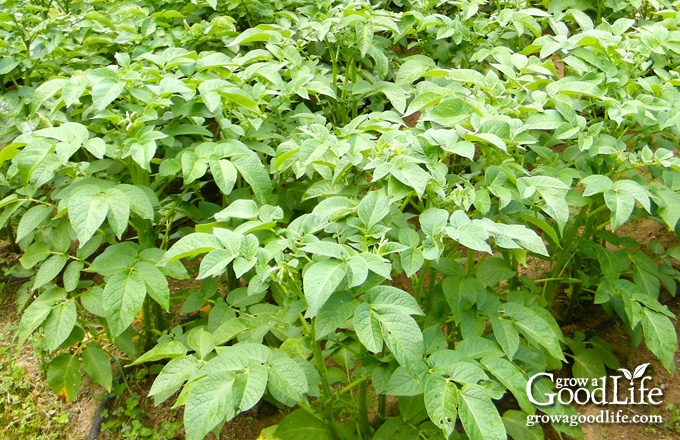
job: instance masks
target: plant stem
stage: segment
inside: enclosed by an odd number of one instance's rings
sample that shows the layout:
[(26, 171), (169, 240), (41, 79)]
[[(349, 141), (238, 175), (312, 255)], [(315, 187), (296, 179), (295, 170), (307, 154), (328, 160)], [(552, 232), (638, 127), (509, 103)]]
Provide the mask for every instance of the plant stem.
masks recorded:
[(310, 339), (312, 340), (313, 352), (313, 356), (316, 368), (321, 378), (322, 386), (321, 390), (322, 394), (321, 399), (323, 403), (326, 424), (329, 432), (333, 440), (341, 440), (333, 424), (333, 406), (334, 400), (333, 391), (329, 383), (327, 370), (320, 344), (316, 337), (315, 326), (315, 320), (314, 319), (309, 327), (310, 333)]
[(362, 439), (370, 439), (370, 428), (368, 419), (367, 402), (367, 384), (365, 378), (361, 378), (363, 379), (359, 385), (359, 429)]

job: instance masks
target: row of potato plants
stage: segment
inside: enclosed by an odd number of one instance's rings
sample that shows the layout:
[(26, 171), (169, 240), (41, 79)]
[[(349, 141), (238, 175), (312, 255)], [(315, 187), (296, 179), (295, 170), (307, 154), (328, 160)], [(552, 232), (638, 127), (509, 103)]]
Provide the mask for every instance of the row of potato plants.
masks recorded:
[[(187, 439), (200, 439), (264, 399), (297, 409), (269, 432), (278, 439), (423, 438), (543, 438), (540, 426), (526, 427), (526, 417), (539, 411), (524, 393), (528, 377), (540, 372), (558, 370), (568, 361), (575, 377), (601, 377), (620, 364), (602, 338), (564, 337), (558, 323), (569, 323), (578, 304), (592, 302), (620, 318), (635, 347), (642, 342), (672, 371), (677, 344), (672, 313), (659, 300), (660, 290), (676, 293), (678, 249), (639, 242), (616, 232), (624, 224), (650, 218), (674, 230), (680, 216), (680, 160), (675, 156), (680, 127), (680, 3), (667, 0), (600, 1), (368, 1), (67, 0), (0, 1), (0, 228), (22, 258), (5, 274), (22, 281), (17, 297), (20, 345), (39, 328), (49, 352), (46, 377), (51, 388), (69, 402), (78, 396), (82, 372), (111, 391), (115, 366), (162, 363), (150, 393), (157, 404), (172, 397), (183, 409)], [(540, 407), (547, 414), (576, 414), (570, 405)], [(530, 278), (526, 266), (544, 260), (549, 271)], [(399, 415), (387, 417), (387, 396), (397, 397)], [(556, 431), (580, 437), (580, 428), (555, 423)], [(518, 404), (505, 411), (495, 404), (510, 394)], [(170, 288), (191, 277), (194, 288)], [(547, 380), (535, 383), (543, 394), (553, 385)]]

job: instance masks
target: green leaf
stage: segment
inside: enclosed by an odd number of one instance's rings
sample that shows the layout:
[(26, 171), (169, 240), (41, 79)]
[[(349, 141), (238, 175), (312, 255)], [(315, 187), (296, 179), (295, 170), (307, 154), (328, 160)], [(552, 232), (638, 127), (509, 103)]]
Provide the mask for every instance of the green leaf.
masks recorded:
[(203, 253), (211, 251), (215, 249), (222, 249), (222, 245), (219, 239), (212, 234), (204, 233), (192, 233), (177, 241), (164, 255), (159, 262), (158, 265), (164, 266), (183, 258), (193, 257)]
[(89, 184), (85, 184), (80, 186), (71, 193), (67, 205), (69, 218), (72, 226), (75, 231), (79, 241), (79, 246), (81, 249), (96, 232), (106, 218), (108, 211), (108, 202), (98, 186)]
[(124, 194), (129, 203), (131, 210), (141, 218), (147, 220), (153, 220), (155, 212), (153, 206), (159, 202), (153, 192), (143, 190), (142, 187), (126, 184), (120, 184), (115, 187)]
[(493, 257), (484, 261), (477, 267), (476, 272), (477, 278), (486, 286), (492, 286), (496, 285), (500, 282), (514, 277), (517, 273), (503, 257)]
[(68, 256), (59, 254), (51, 256), (41, 264), (33, 284), (33, 290), (37, 289), (52, 281), (62, 270), (68, 261)]
[(398, 85), (404, 85), (411, 84), (415, 81), (423, 76), (424, 74), (435, 66), (434, 61), (429, 57), (422, 55), (415, 55), (410, 57), (404, 62), (401, 65), (396, 75), (395, 82)]
[(221, 275), (225, 272), (227, 267), (227, 266), (239, 255), (229, 250), (221, 249), (216, 249), (211, 251), (202, 258), (200, 265), (199, 272), (197, 279), (202, 279), (210, 277), (216, 277)]
[(409, 315), (424, 315), (418, 303), (413, 296), (403, 290), (392, 286), (383, 285), (370, 288), (367, 292), (364, 298), (370, 305), (372, 309), (382, 313), (387, 313), (391, 312)]
[(63, 284), (64, 288), (67, 292), (71, 292), (76, 289), (80, 280), (81, 272), (84, 267), (84, 263), (80, 261), (71, 261), (66, 268), (63, 275)]
[(564, 360), (564, 356), (561, 349), (560, 344), (561, 335), (555, 334), (551, 325), (535, 312), (517, 303), (509, 302), (502, 305), (499, 310), (502, 315), (511, 319), (517, 327), (520, 332), (532, 342), (545, 348), (551, 356), (560, 360)]
[(112, 372), (110, 359), (104, 350), (96, 343), (88, 343), (82, 354), (82, 358), (83, 366), (87, 374), (97, 383), (109, 392), (112, 390)]
[(383, 338), (387, 346), (400, 364), (410, 369), (422, 360), (424, 353), (424, 345), (422, 332), (413, 318), (404, 314), (390, 312), (392, 313), (375, 313), (376, 318), (380, 324)]
[(143, 279), (139, 273), (133, 270), (127, 270), (129, 271), (117, 273), (111, 276), (105, 285), (102, 299), (103, 305), (107, 313), (106, 317), (112, 336), (115, 338), (125, 331), (133, 321), (141, 309), (146, 295), (146, 287)]
[(487, 371), (499, 382), (513, 394), (522, 410), (532, 415), (535, 410), (533, 405), (529, 400), (526, 393), (526, 386), (528, 379), (516, 365), (506, 359), (498, 358), (484, 358), (479, 361)]
[(212, 155), (209, 159), (209, 163), (210, 171), (218, 187), (223, 195), (229, 195), (233, 189), (237, 179), (238, 175), (237, 169), (231, 161), (224, 159), (218, 159), (217, 156)]
[(605, 203), (612, 213), (611, 221), (612, 231), (614, 231), (628, 220), (634, 209), (635, 205), (635, 200), (631, 193), (614, 190), (607, 190), (604, 194)]
[(194, 329), (187, 334), (187, 343), (190, 349), (193, 349), (202, 361), (208, 354), (214, 350), (213, 335), (207, 332), (202, 327), (200, 328)]
[(127, 229), (130, 211), (130, 203), (123, 192), (116, 188), (110, 188), (105, 191), (104, 196), (108, 205), (107, 219), (109, 224), (119, 240)]
[(106, 80), (92, 86), (92, 106), (94, 110), (98, 112), (104, 110), (107, 106), (121, 95), (125, 87), (125, 82)]
[(379, 222), (389, 214), (390, 208), (390, 203), (383, 191), (373, 191), (363, 198), (359, 204), (358, 209), (358, 214), (359, 218), (367, 229), (368, 229)]
[(15, 241), (18, 242), (34, 231), (41, 223), (49, 217), (53, 209), (53, 206), (42, 205), (38, 205), (31, 208), (23, 214), (19, 223), (16, 234)]
[(43, 242), (35, 242), (28, 247), (22, 256), (19, 260), (23, 268), (27, 270), (33, 268), (37, 264), (52, 255), (52, 250), (49, 245)]
[(347, 263), (332, 259), (328, 259), (313, 263), (307, 268), (303, 275), (303, 291), (308, 304), (308, 308), (305, 316), (311, 318), (316, 316), (320, 309), (340, 284), (344, 278), (347, 271)]
[(140, 261), (135, 264), (134, 269), (140, 276), (144, 282), (148, 293), (165, 311), (169, 311), (169, 303), (170, 293), (168, 281), (163, 273), (154, 265), (146, 261)]
[(153, 348), (142, 355), (129, 365), (131, 366), (140, 364), (146, 362), (154, 362), (163, 359), (171, 359), (186, 355), (188, 349), (181, 342), (172, 340), (174, 341), (168, 341), (157, 345)]
[(474, 305), (478, 298), (485, 294), (485, 290), (484, 286), (478, 279), (474, 278), (461, 279), (457, 277), (447, 277), (444, 281), (442, 285), (445, 297), (451, 309), (454, 320), (459, 325), (463, 317), (470, 308)]
[(573, 355), (574, 362), (572, 368), (572, 373), (573, 377), (598, 378), (606, 376), (606, 371), (602, 356), (600, 354), (597, 350), (591, 349), (584, 349), (576, 352)]
[(400, 259), (402, 267), (407, 277), (411, 277), (419, 271), (423, 265), (425, 260), (423, 256), (423, 252), (419, 249), (408, 249), (400, 254)]
[(446, 438), (449, 438), (455, 429), (457, 418), (458, 394), (458, 389), (454, 383), (435, 373), (428, 375), (425, 383), (423, 396), (428, 415), (434, 424), (444, 432)]
[(379, 83), (379, 89), (388, 99), (394, 108), (399, 114), (403, 114), (406, 109), (406, 100), (407, 96), (404, 90), (399, 86), (395, 84), (383, 81)]
[(646, 344), (650, 351), (658, 357), (664, 367), (671, 373), (674, 369), (674, 358), (678, 343), (678, 339), (673, 325), (668, 317), (647, 307), (642, 307), (643, 316), (642, 321), (642, 326)]
[(470, 440), (506, 440), (507, 436), (504, 424), (495, 406), (491, 400), (482, 390), (479, 386), (470, 384), (463, 386), (459, 393), (459, 413), (462, 425)]
[(47, 372), (47, 383), (54, 393), (61, 397), (68, 403), (72, 402), (76, 397), (80, 388), (81, 382), (80, 366), (77, 355), (68, 353), (63, 353), (50, 361)]
[(332, 440), (331, 436), (327, 430), (326, 425), (323, 420), (305, 410), (299, 409), (285, 416), (276, 429), (274, 435), (276, 439), (285, 440), (307, 440), (311, 439), (320, 440)]
[(411, 423), (406, 423), (400, 415), (389, 419), (383, 424), (380, 427), (372, 438), (372, 440), (411, 440), (419, 438), (421, 434), (418, 428)]
[(70, 299), (54, 306), (51, 311), (44, 324), (44, 332), (49, 352), (54, 352), (63, 342), (67, 340), (76, 323), (77, 317), (77, 312), (75, 303), (73, 299)]
[(157, 405), (164, 401), (177, 391), (185, 381), (189, 380), (199, 368), (199, 360), (192, 356), (181, 356), (170, 360), (163, 368), (160, 373), (156, 378), (149, 392), (149, 396), (153, 396), (155, 405)]
[(240, 401), (239, 390), (235, 385), (236, 375), (230, 371), (217, 371), (209, 375), (198, 383), (192, 388), (185, 405), (184, 416), (184, 423), (187, 440), (201, 440), (214, 428), (225, 420), (229, 420), (235, 416), (237, 407), (236, 400)]
[(24, 311), (19, 324), (18, 337), (18, 346), (21, 346), (26, 340), (47, 318), (51, 312), (54, 305), (66, 299), (66, 290), (59, 288), (54, 288), (38, 296)]
[(137, 255), (138, 249), (137, 245), (131, 242), (124, 242), (109, 246), (99, 255), (94, 259), (89, 269), (103, 276), (110, 276), (128, 269), (134, 265), (137, 260)]
[(272, 352), (272, 356), (267, 364), (268, 370), (268, 388), (274, 397), (280, 401), (298, 402), (303, 400), (309, 389), (306, 375), (300, 365), (284, 354), (280, 352)]
[(409, 162), (399, 167), (392, 167), (390, 170), (390, 174), (397, 180), (405, 185), (414, 189), (419, 197), (423, 196), (430, 178), (430, 175), (418, 165), (411, 162)]
[(510, 438), (528, 440), (543, 440), (544, 438), (543, 431), (539, 423), (532, 426), (527, 426), (528, 414), (514, 410), (508, 410), (503, 415), (502, 419), (507, 432)]
[(273, 190), (271, 181), (267, 169), (258, 158), (251, 156), (239, 156), (231, 159), (231, 161), (245, 181), (249, 184), (257, 200), (262, 204), (270, 203)]
[(348, 291), (340, 291), (331, 295), (331, 296), (321, 308), (315, 320), (315, 331), (317, 340), (324, 338), (337, 329), (344, 323), (352, 317), (358, 304), (354, 301), (354, 295)]
[(369, 305), (365, 303), (362, 303), (356, 307), (353, 320), (355, 332), (361, 343), (372, 353), (377, 353), (381, 351), (383, 347), (383, 339), (379, 321), (376, 318), (371, 312)]
[(655, 202), (659, 207), (659, 214), (669, 228), (674, 230), (680, 218), (680, 194), (664, 185), (657, 182), (652, 182), (649, 186)]
[(490, 318), (494, 336), (496, 340), (503, 350), (509, 360), (512, 360), (519, 347), (520, 340), (517, 328), (511, 320), (500, 318), (494, 314)]

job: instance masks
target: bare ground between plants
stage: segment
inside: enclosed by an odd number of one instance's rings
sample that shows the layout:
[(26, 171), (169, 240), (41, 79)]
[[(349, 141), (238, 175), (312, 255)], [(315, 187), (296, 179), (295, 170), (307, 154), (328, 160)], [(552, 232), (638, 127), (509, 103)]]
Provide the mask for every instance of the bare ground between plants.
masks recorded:
[[(654, 378), (650, 386), (663, 388), (663, 404), (658, 406), (613, 406), (607, 407), (588, 405), (577, 408), (578, 413), (585, 416), (596, 415), (603, 409), (616, 411), (620, 409), (630, 417), (637, 415), (661, 415), (666, 423), (660, 424), (583, 424), (584, 440), (610, 439), (651, 438), (665, 440), (680, 439), (680, 432), (669, 425), (674, 411), (680, 411), (680, 349), (676, 352), (675, 359), (676, 369), (672, 374), (667, 372), (652, 353), (642, 344), (636, 349), (632, 348), (627, 334), (621, 326), (614, 325), (596, 335), (609, 342), (622, 367), (632, 369), (644, 363), (650, 363), (646, 373)], [(106, 394), (100, 387), (92, 383), (85, 377), (78, 399), (73, 403), (65, 404), (49, 390), (45, 382), (44, 372), (31, 345), (27, 342), (14, 361), (16, 365), (26, 370), (25, 380), (33, 386), (31, 395), (41, 412), (32, 417), (40, 417), (41, 435), (52, 439), (84, 439), (88, 437), (94, 419)], [(278, 423), (287, 412), (263, 401), (251, 410), (240, 415), (223, 427), (219, 439), (248, 440), (258, 439), (262, 429)], [(152, 400), (145, 397), (153, 381), (150, 376), (141, 379), (128, 381), (129, 390), (113, 400), (109, 409), (113, 413), (116, 408), (123, 406), (131, 391), (138, 395), (142, 416), (139, 422), (155, 431), (163, 422), (181, 421), (183, 411), (170, 409), (173, 399), (158, 407), (154, 407)], [(654, 221), (644, 221), (624, 228), (620, 232), (624, 234), (629, 233), (639, 242), (647, 244), (653, 241), (658, 241), (667, 248), (677, 244), (677, 236)], [(18, 284), (14, 283), (8, 285), (0, 301), (0, 326), (5, 332), (4, 338), (0, 339), (0, 346), (12, 345), (12, 336), (7, 332), (16, 330), (19, 317), (14, 308), (14, 291)], [(610, 318), (597, 306), (591, 306), (580, 310), (572, 324), (562, 327), (566, 336), (571, 336), (576, 330), (587, 331), (597, 327)], [(0, 425), (5, 426), (17, 421), (7, 419), (13, 414), (12, 409), (0, 403)], [(668, 299), (667, 305), (676, 316), (680, 316), (680, 296)], [(119, 432), (103, 430), (98, 439), (111, 440), (123, 438)], [(59, 424), (53, 421), (58, 412), (55, 408), (67, 411), (68, 422)], [(559, 438), (551, 428), (546, 428), (546, 439), (553, 440)], [(180, 439), (185, 436), (181, 428), (174, 433), (174, 438)], [(563, 376), (570, 376), (570, 366), (565, 366), (562, 371)], [(403, 288), (408, 289), (408, 280), (399, 279), (394, 282), (404, 284)], [(680, 320), (675, 320), (676, 333), (680, 335)], [(190, 287), (186, 281), (178, 284), (176, 288)], [(5, 438), (5, 432), (0, 429), (0, 438)], [(539, 272), (542, 268), (537, 266), (534, 271)], [(208, 438), (216, 439), (211, 433)]]

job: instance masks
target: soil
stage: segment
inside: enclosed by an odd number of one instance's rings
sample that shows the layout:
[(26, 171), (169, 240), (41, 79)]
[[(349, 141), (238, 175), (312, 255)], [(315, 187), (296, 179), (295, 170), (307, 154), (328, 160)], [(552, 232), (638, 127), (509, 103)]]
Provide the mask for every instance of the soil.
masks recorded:
[[(649, 386), (663, 388), (663, 404), (658, 406), (626, 405), (608, 408), (592, 405), (577, 407), (578, 413), (585, 416), (598, 414), (602, 409), (620, 410), (631, 417), (635, 415), (661, 415), (666, 420), (664, 424), (583, 424), (584, 440), (609, 439), (651, 438), (665, 440), (680, 439), (680, 421), (674, 430), (670, 423), (673, 411), (680, 412), (680, 352), (676, 353), (675, 359), (676, 367), (673, 373), (667, 372), (652, 353), (642, 344), (636, 349), (631, 346), (629, 337), (623, 328), (614, 321), (609, 325), (601, 325), (611, 319), (597, 306), (592, 305), (578, 311), (570, 325), (562, 328), (566, 336), (571, 336), (575, 330), (587, 331), (594, 329), (602, 329), (596, 335), (609, 342), (622, 367), (632, 371), (638, 365), (650, 363), (645, 375), (653, 376)], [(106, 394), (99, 386), (88, 381), (85, 376), (78, 400), (69, 404), (57, 402), (68, 411), (69, 427), (65, 439), (86, 439), (96, 415)], [(262, 402), (250, 411), (240, 415), (222, 428), (219, 439), (250, 440), (259, 438), (262, 429), (279, 423), (288, 411), (277, 407), (267, 402)], [(159, 407), (154, 407), (152, 400), (145, 397), (153, 381), (152, 377), (148, 376), (130, 382), (132, 391), (137, 395), (145, 416), (143, 422), (147, 426), (155, 429), (165, 422), (182, 422), (182, 411), (170, 409), (174, 398)], [(666, 248), (678, 245), (677, 236), (654, 221), (643, 221), (621, 229), (618, 233), (629, 234), (638, 241), (645, 244), (643, 251), (647, 251), (646, 244), (657, 240)], [(31, 346), (27, 343), (20, 352), (17, 363), (26, 370), (28, 380), (35, 384), (45, 384), (44, 371)], [(19, 316), (15, 313), (11, 288), (6, 290), (0, 301), (0, 328), (17, 328)], [(36, 387), (35, 393), (39, 393), (41, 401), (53, 404), (59, 400), (45, 385)], [(531, 276), (539, 275), (548, 269), (544, 261), (529, 261), (527, 272)], [(676, 316), (680, 316), (680, 295), (666, 298), (666, 304)], [(129, 391), (111, 401), (110, 412), (124, 405)], [(105, 440), (121, 438), (118, 432), (103, 431), (98, 438)], [(396, 286), (409, 290), (410, 280), (400, 277), (394, 280)], [(546, 439), (556, 440), (560, 437), (550, 428), (545, 428)], [(184, 437), (183, 427), (174, 432), (174, 438), (179, 439)], [(560, 373), (568, 377), (571, 373), (568, 365)], [(675, 320), (676, 331), (680, 336), (680, 320)], [(11, 339), (6, 337), (0, 344), (11, 344)], [(191, 286), (185, 283), (174, 288), (185, 288)], [(211, 433), (208, 438), (216, 440)]]

